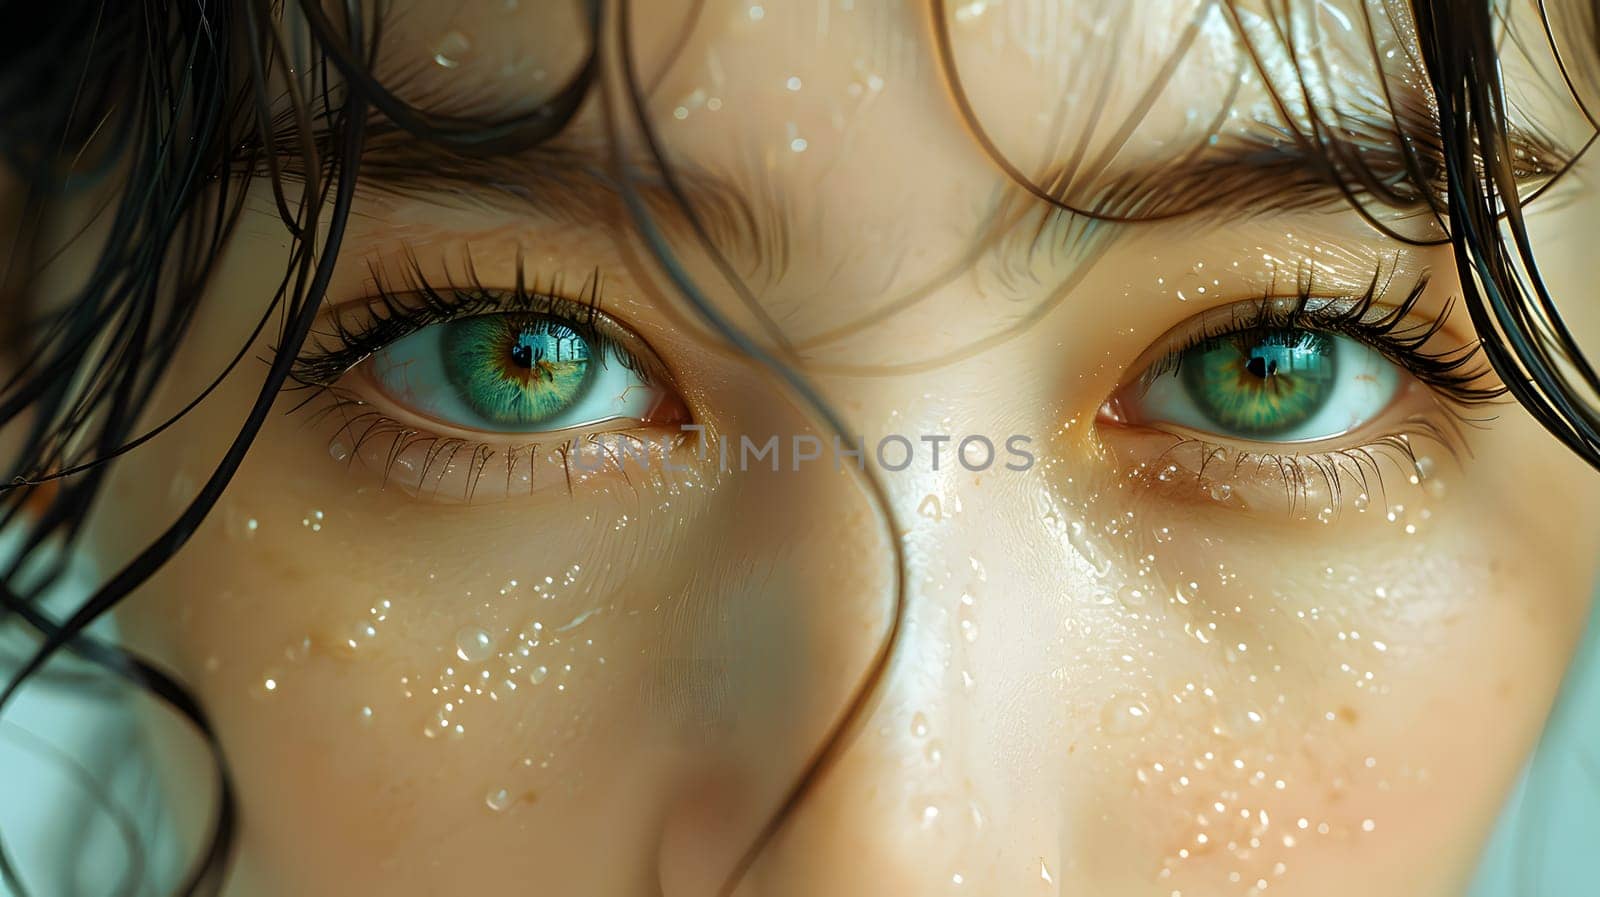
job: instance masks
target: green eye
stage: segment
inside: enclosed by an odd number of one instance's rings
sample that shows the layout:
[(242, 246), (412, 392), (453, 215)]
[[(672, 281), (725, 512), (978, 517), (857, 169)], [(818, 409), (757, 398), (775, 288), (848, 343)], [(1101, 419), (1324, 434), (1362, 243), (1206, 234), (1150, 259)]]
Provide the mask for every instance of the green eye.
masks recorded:
[(507, 433), (535, 433), (582, 427), (610, 420), (647, 420), (664, 392), (641, 375), (644, 364), (616, 341), (599, 339), (589, 328), (555, 315), (517, 312), (480, 315), (429, 325), (384, 347), (370, 356), (371, 375), (388, 398), (412, 411), (447, 424), (473, 430)]
[(581, 399), (591, 382), (591, 348), (586, 340), (567, 325), (552, 319), (531, 315), (505, 314), (464, 319), (445, 327), (443, 343), (447, 375), (466, 403), (481, 415), (502, 425), (520, 427), (541, 424), (555, 417)]
[(1253, 334), (1235, 334), (1206, 341), (1184, 352), (1178, 364), (1182, 383), (1192, 401), (1210, 420), (1243, 436), (1273, 437), (1301, 426), (1325, 406), (1336, 382), (1338, 364), (1332, 338), (1326, 334), (1302, 330), (1275, 330)]
[(1144, 380), (1141, 393), (1127, 402), (1131, 420), (1148, 423), (1169, 423), (1227, 437), (1268, 442), (1290, 442), (1328, 439), (1357, 429), (1383, 412), (1397, 393), (1401, 369), (1367, 344), (1345, 335), (1302, 328), (1249, 328), (1208, 338), (1178, 354), (1174, 368)]

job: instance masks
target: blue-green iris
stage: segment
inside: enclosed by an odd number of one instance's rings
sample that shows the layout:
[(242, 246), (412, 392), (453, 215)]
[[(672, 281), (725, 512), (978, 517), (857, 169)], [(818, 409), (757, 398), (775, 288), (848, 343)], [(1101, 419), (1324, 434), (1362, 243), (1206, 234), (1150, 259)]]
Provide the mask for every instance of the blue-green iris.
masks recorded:
[(446, 376), (466, 404), (492, 424), (510, 427), (527, 427), (551, 420), (580, 401), (592, 381), (591, 346), (582, 335), (557, 319), (531, 314), (495, 314), (465, 318), (447, 324), (441, 338)]
[(1206, 340), (1184, 352), (1179, 363), (1180, 377), (1187, 393), (1201, 413), (1224, 429), (1241, 436), (1268, 438), (1289, 432), (1312, 418), (1327, 402), (1335, 386), (1336, 356), (1333, 337), (1320, 332), (1292, 329), (1273, 329), (1242, 332)]

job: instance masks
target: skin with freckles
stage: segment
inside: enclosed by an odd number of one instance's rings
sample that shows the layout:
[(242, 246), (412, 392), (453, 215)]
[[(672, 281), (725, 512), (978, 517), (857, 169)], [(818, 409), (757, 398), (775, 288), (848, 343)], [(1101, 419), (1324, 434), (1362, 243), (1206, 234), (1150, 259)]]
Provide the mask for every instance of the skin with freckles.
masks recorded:
[[(943, 5), (949, 60), (925, 3), (672, 1), (633, 4), (627, 32), (604, 43), (601, 82), (567, 135), (595, 159), (644, 157), (625, 91), (624, 49), (661, 153), (683, 178), (690, 210), (648, 200), (651, 225), (714, 310), (804, 375), (868, 450), (899, 434), (916, 450), (905, 470), (879, 469), (888, 507), (876, 508), (851, 457), (795, 462), (794, 435), (833, 438), (812, 407), (708, 326), (664, 271), (646, 228), (600, 186), (577, 211), (536, 190), (486, 192), (419, 174), (408, 191), (363, 185), (313, 347), (369, 330), (378, 289), (513, 288), (520, 278), (599, 312), (660, 365), (649, 419), (593, 422), (577, 430), (649, 440), (634, 462), (524, 426), (489, 434), (420, 412), (358, 375), (288, 391), (219, 506), (195, 537), (118, 615), (126, 638), (192, 686), (212, 715), (239, 789), (243, 830), (229, 896), (381, 894), (716, 894), (850, 704), (898, 610), (893, 657), (828, 763), (741, 880), (738, 895), (1460, 895), (1491, 823), (1540, 730), (1587, 613), (1600, 525), (1600, 482), (1514, 403), (1464, 404), (1402, 367), (1394, 397), (1343, 432), (1288, 445), (1162, 426), (1142, 403), (1139, 374), (1180, 347), (1205, 314), (1305, 293), (1345, 308), (1367, 293), (1422, 325), (1445, 318), (1422, 349), (1444, 353), (1472, 342), (1449, 247), (1395, 240), (1339, 199), (1272, 206), (1247, 176), (1181, 215), (1135, 224), (1058, 213), (1010, 180), (997, 157), (1084, 208), (1139, 180), (1170, 179), (1139, 212), (1233, 176), (1210, 166), (1273, 117), (1304, 118), (1296, 86), (1384, 112), (1357, 4), (1324, 2), (1313, 17), (1339, 75), (1307, 75), (1272, 45), (1266, 17), (1194, 3), (975, 2)], [(380, 66), (407, 99), (495, 111), (533, 105), (582, 64), (582, 21), (566, 3), (398, 3)], [(92, 537), (109, 569), (191, 498), (230, 440), (266, 366), (245, 364), (191, 414), (118, 467)], [(259, 182), (164, 390), (163, 417), (221, 370), (249, 334), (286, 261), (269, 185)], [(1574, 176), (1561, 201), (1529, 207), (1544, 273), (1559, 297), (1588, 283), (1593, 182)], [(197, 838), (211, 797), (178, 761), (168, 771), (176, 823)], [(1377, 36), (1386, 78), (1421, 86), (1405, 68), (1406, 30)], [(1372, 204), (1371, 214), (1410, 235), (1437, 236), (1435, 221)], [(1000, 460), (974, 471), (955, 452), (971, 433), (992, 439)], [(945, 64), (953, 60), (982, 134), (961, 114)], [(1578, 334), (1600, 332), (1594, 308), (1562, 308)], [(1033, 464), (1006, 469), (1011, 435), (1023, 435)], [(740, 458), (776, 434), (779, 458)], [(271, 357), (270, 327), (249, 357)]]

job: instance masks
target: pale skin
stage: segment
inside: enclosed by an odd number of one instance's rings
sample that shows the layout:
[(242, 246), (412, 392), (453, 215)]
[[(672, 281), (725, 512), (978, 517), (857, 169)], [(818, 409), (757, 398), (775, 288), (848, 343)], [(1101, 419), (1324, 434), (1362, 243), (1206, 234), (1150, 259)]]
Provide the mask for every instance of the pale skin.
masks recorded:
[[(886, 434), (1029, 435), (1038, 463), (1024, 472), (915, 464), (882, 480), (905, 547), (905, 612), (892, 662), (821, 775), (743, 880), (738, 895), (1459, 895), (1513, 778), (1537, 737), (1588, 611), (1600, 525), (1600, 480), (1513, 403), (1473, 408), (1457, 442), (1414, 440), (1423, 471), (1384, 459), (1381, 489), (1311, 483), (1292, 509), (1270, 472), (1208, 479), (1170, 437), (1123, 423), (1106, 406), (1169, 332), (1205, 311), (1281, 293), (1295, 271), (1315, 264), (1322, 296), (1357, 295), (1380, 265), (1404, 288), (1432, 272), (1414, 316), (1431, 321), (1459, 291), (1449, 247), (1401, 245), (1338, 203), (1266, 215), (1225, 214), (1084, 233), (1059, 223), (1053, 250), (1025, 255), (1040, 216), (972, 137), (940, 77), (924, 5), (710, 3), (681, 54), (667, 55), (689, 3), (636, 4), (633, 42), (652, 117), (673, 160), (783, 199), (746, 198), (762, 228), (785, 219), (783, 265), (716, 238), (819, 392), (871, 446)], [(132, 643), (190, 684), (213, 716), (240, 793), (243, 824), (230, 895), (467, 894), (514, 887), (552, 894), (714, 894), (846, 708), (890, 621), (894, 555), (858, 477), (827, 463), (727, 473), (681, 449), (676, 470), (580, 473), (573, 485), (496, 486), (462, 502), (468, 473), (453, 467), (432, 491), (384, 466), (387, 443), (354, 448), (337, 407), (319, 418), (287, 394), (205, 527), (118, 615)], [(577, 217), (444, 191), (362, 193), (327, 301), (355, 309), (373, 295), (372, 268), (395, 272), (409, 254), (436, 288), (457, 281), (468, 258), (485, 287), (511, 288), (519, 255), (530, 280), (603, 278), (601, 308), (655, 352), (692, 421), (719, 435), (823, 433), (801, 404), (695, 320), (616, 201)], [(1060, 102), (1058, 73), (1108, 38), (1084, 4), (952, 5), (952, 38), (991, 139), (1027, 171), (1092, 117)], [(388, 48), (423, 97), (467, 85), (506, 108), (564, 78), (581, 52), (556, 4), (474, 2), (403, 10)], [(94, 531), (99, 552), (113, 565), (188, 499), (234, 431), (266, 368), (250, 360), (180, 426), (124, 462)], [(165, 408), (177, 408), (238, 349), (283, 271), (283, 235), (261, 183), (168, 385)], [(1212, 28), (1166, 92), (1121, 161), (1158, 159), (1190, 108), (1214, 111), (1238, 47)], [(1192, 4), (1151, 3), (1130, 16), (1142, 39), (1095, 71), (1119, 74), (1090, 149), (1109, 141), (1177, 40)], [(1575, 180), (1568, 198), (1533, 216), (1545, 274), (1560, 297), (1594, 279), (1583, 245), (1594, 188)], [(670, 241), (713, 304), (751, 331), (761, 326), (701, 247), (677, 229)], [(1354, 450), (1396, 430), (1408, 412), (1455, 420), (1427, 388), (1401, 372), (1406, 407), (1317, 448)], [(198, 831), (209, 800), (187, 753), (168, 770), (185, 824)], [(600, 153), (611, 138), (597, 97), (573, 128)], [(1454, 313), (1428, 347), (1437, 352), (1471, 341), (1471, 322)], [(1564, 305), (1578, 333), (1600, 332), (1596, 309)], [(477, 434), (503, 451), (537, 436)], [(909, 311), (872, 313), (916, 293)], [(1211, 435), (1234, 452), (1264, 447)], [(270, 354), (271, 326), (250, 358)]]

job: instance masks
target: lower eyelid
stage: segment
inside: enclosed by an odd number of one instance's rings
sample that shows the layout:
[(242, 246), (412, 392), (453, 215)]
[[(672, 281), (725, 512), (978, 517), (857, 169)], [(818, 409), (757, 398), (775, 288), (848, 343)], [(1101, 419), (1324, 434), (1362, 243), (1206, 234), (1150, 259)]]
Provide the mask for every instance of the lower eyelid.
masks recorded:
[(691, 467), (692, 449), (684, 449), (688, 440), (679, 423), (655, 422), (600, 430), (590, 427), (513, 441), (510, 434), (447, 435), (397, 419), (358, 397), (332, 389), (304, 408), (317, 438), (324, 440), (332, 463), (346, 464), (351, 475), (416, 500), (448, 504), (479, 504), (510, 499), (562, 497), (624, 481), (638, 488), (641, 470), (651, 476), (672, 476)]
[[(586, 433), (620, 428), (616, 424), (630, 420), (641, 426), (676, 425), (692, 422), (692, 416), (676, 389), (664, 379), (629, 385), (628, 390), (649, 389), (654, 395), (640, 403), (648, 408), (637, 416), (621, 416), (591, 420), (575, 426), (556, 426), (549, 430), (505, 431), (471, 428), (443, 420), (420, 409), (425, 403), (413, 397), (394, 395), (394, 383), (382, 383), (371, 358), (349, 369), (334, 385), (313, 387), (328, 391), (347, 401), (363, 403), (395, 421), (397, 425), (430, 432), (445, 438), (479, 441), (496, 445), (515, 445), (524, 443), (557, 442)], [(613, 358), (609, 364), (621, 363)]]
[(1374, 512), (1373, 519), (1385, 519), (1389, 509), (1438, 495), (1438, 471), (1461, 454), (1462, 438), (1458, 419), (1426, 385), (1414, 381), (1405, 385), (1388, 410), (1359, 431), (1337, 439), (1295, 444), (1245, 443), (1177, 427), (1128, 423), (1101, 415), (1096, 430), (1118, 477), (1169, 501), (1264, 514), (1275, 518), (1324, 523)]

